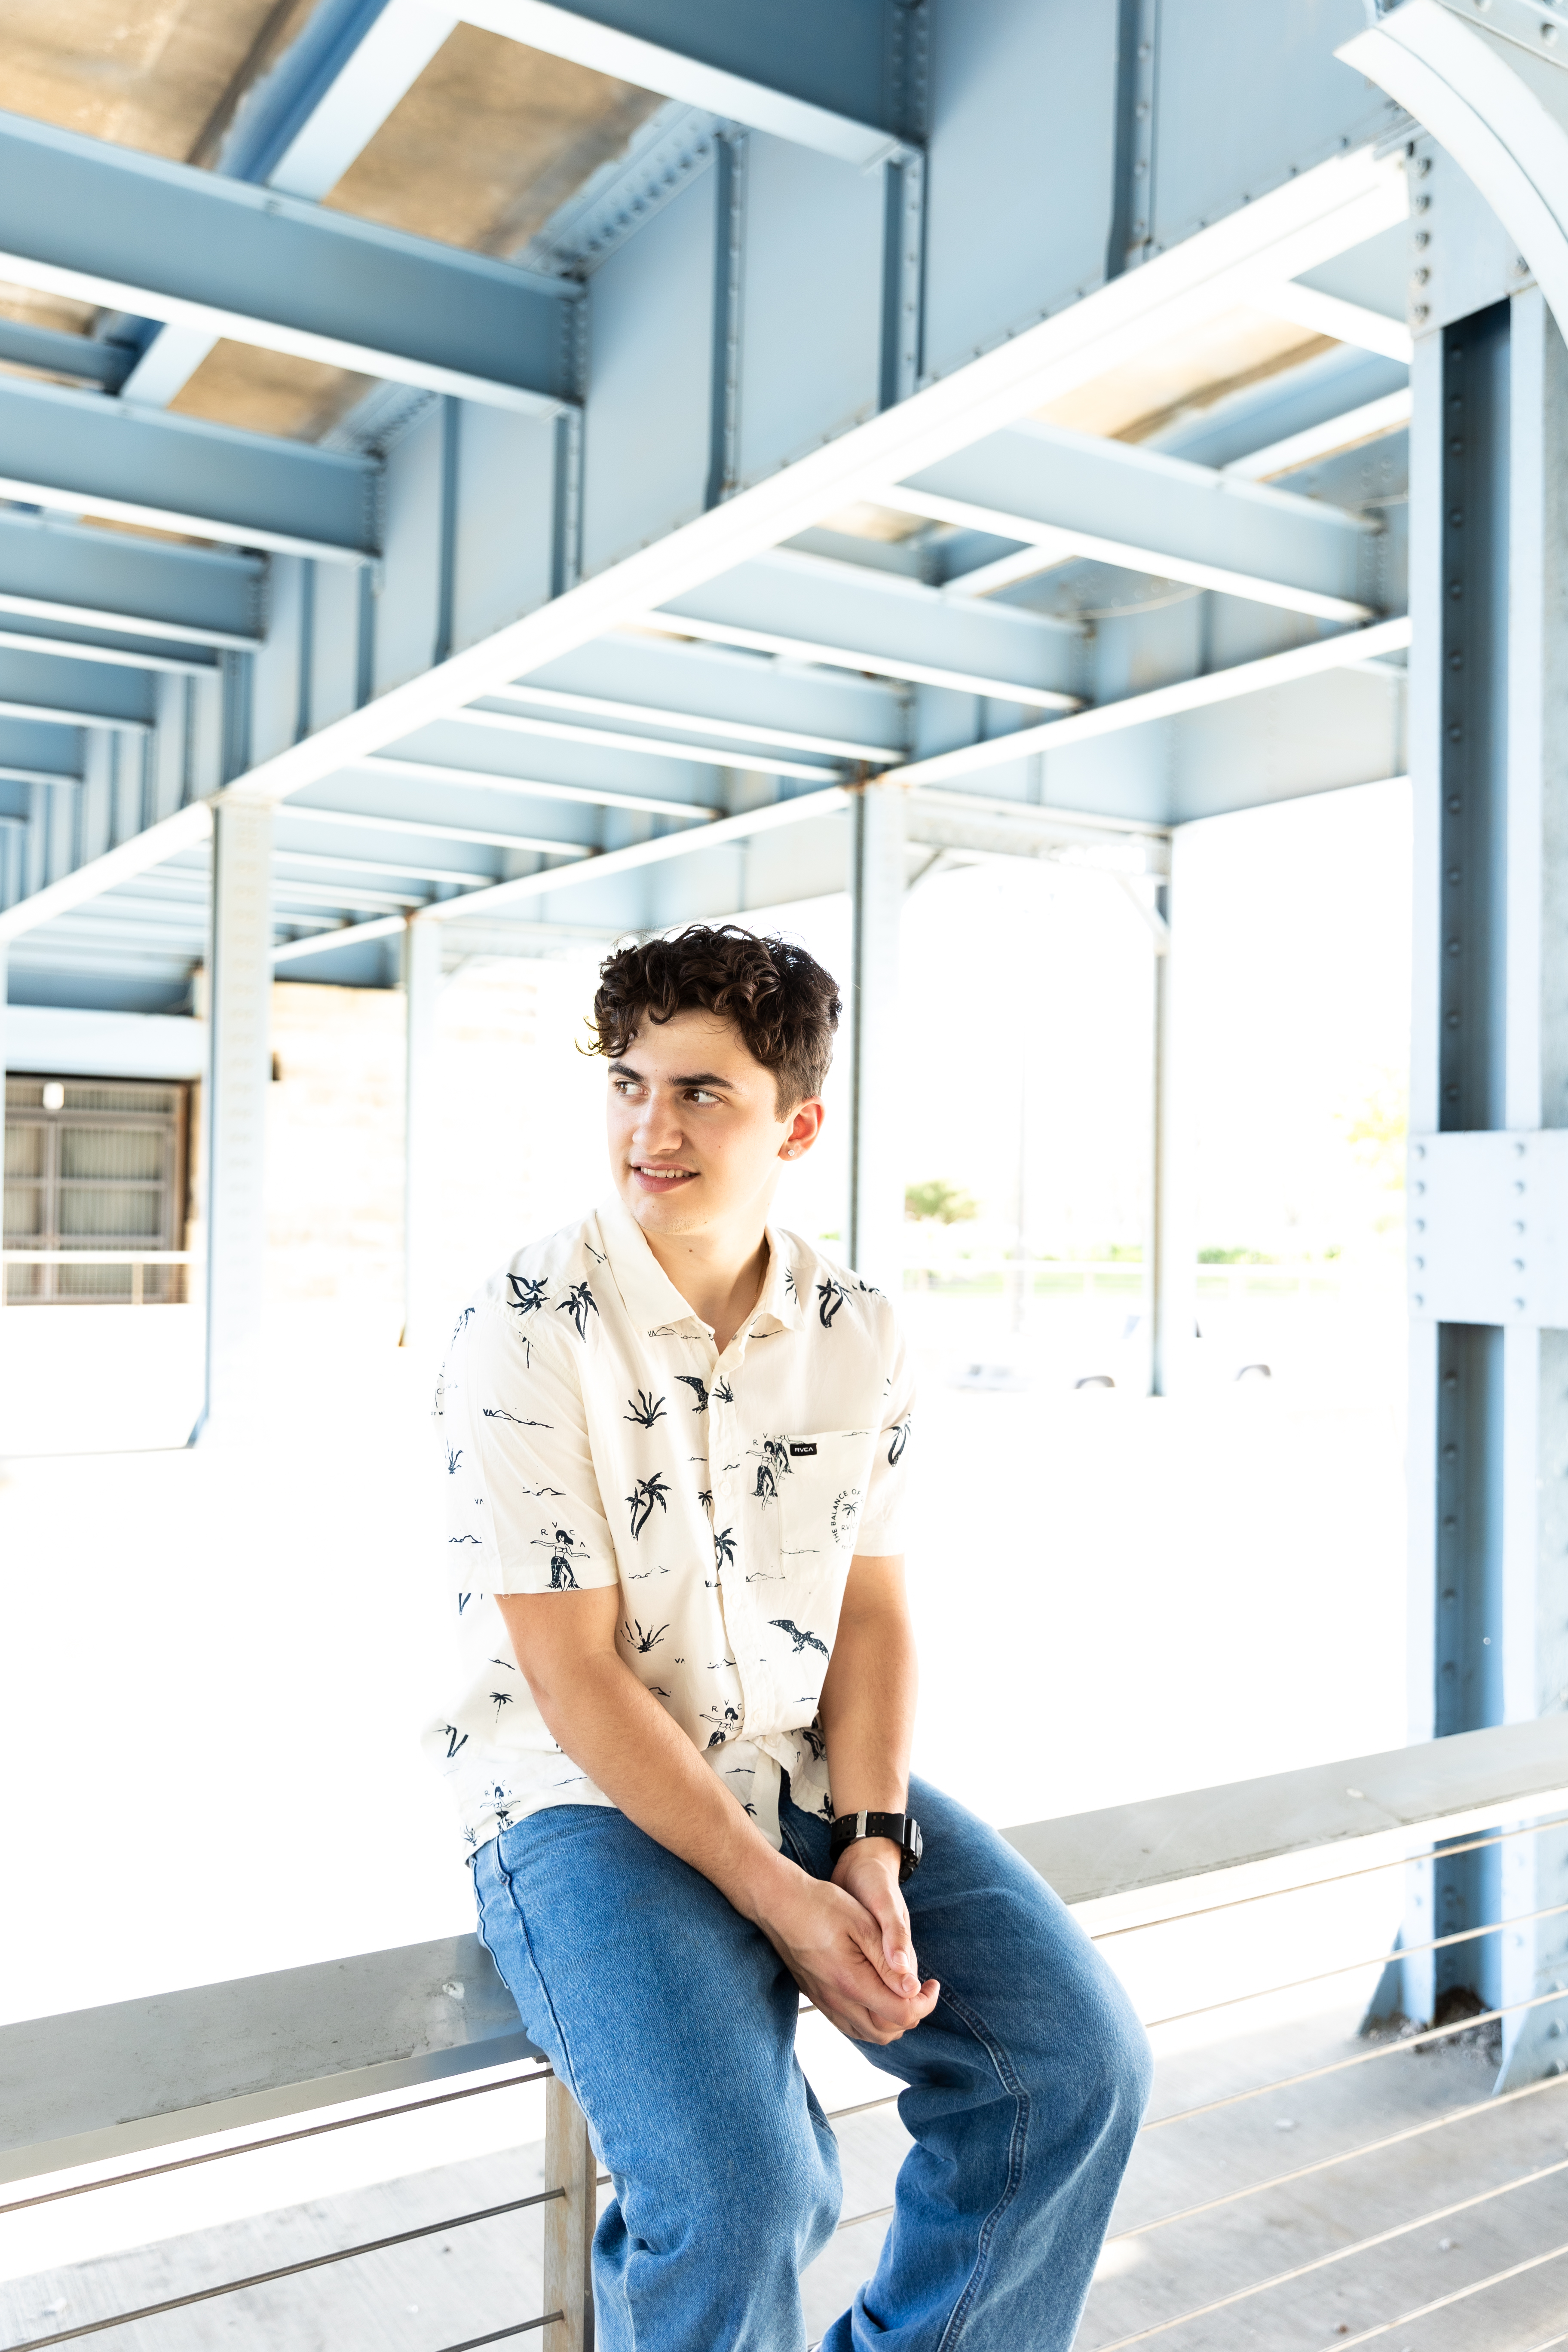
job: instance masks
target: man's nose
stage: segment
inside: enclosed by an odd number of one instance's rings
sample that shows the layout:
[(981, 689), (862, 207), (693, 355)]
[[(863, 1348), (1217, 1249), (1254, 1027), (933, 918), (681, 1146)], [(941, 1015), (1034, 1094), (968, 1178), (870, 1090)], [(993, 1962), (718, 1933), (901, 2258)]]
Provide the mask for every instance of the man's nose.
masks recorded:
[(642, 1106), (634, 1129), (634, 1139), (638, 1147), (651, 1154), (665, 1153), (678, 1149), (681, 1139), (681, 1131), (673, 1103), (660, 1090), (652, 1089)]

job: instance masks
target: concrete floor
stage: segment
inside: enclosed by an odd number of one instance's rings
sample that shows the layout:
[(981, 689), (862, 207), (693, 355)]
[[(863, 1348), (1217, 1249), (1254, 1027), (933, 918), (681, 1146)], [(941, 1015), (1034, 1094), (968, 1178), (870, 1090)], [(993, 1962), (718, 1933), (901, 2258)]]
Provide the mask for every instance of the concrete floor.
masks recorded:
[[(1331, 2352), (1372, 2332), (1394, 2352), (1538, 2352), (1568, 2339), (1568, 2254), (1402, 2326), (1390, 2324), (1492, 2275), (1568, 2244), (1568, 2078), (1493, 2106), (1489, 2053), (1462, 2042), (1426, 2053), (1402, 2053), (1143, 2134), (1078, 2340), (1080, 2352), (1153, 2339), (1173, 2352)], [(541, 2311), (538, 2213), (484, 2221), (125, 2328), (112, 2336), (117, 2352), (443, 2352)], [(542, 2182), (542, 2148), (535, 2143), (0, 2284), (0, 2328), (12, 2347), (196, 2288), (528, 2195)], [(1348, 2009), (1162, 2057), (1151, 2112), (1152, 2119), (1364, 2052)], [(888, 2202), (906, 2140), (895, 2114), (883, 2110), (839, 2125), (847, 2215)], [(810, 2340), (841, 2310), (876, 2257), (879, 2225), (844, 2230), (804, 2281)], [(1467, 2118), (1157, 2230), (1150, 2222), (1466, 2108)], [(1468, 2200), (1480, 2201), (1215, 2312), (1203, 2306)]]

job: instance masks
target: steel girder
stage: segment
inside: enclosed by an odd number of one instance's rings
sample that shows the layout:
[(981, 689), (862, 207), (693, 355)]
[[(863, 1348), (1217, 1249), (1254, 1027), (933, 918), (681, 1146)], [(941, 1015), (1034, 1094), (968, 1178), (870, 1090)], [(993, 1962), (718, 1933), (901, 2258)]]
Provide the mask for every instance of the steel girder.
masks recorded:
[(527, 45), (867, 168), (919, 134), (925, 26), (923, 10), (894, 0), (752, 0), (744, 9), (700, 8), (692, 0), (592, 0), (567, 7), (544, 0), (463, 0), (453, 15)]
[(0, 376), (0, 497), (245, 545), (358, 562), (375, 555), (379, 546), (378, 467), (370, 459), (103, 400), (99, 394)]
[(570, 321), (576, 289), (485, 257), (421, 239), (303, 201), (11, 115), (0, 116), (0, 275), (14, 282), (381, 377), (507, 407), (551, 410), (574, 394)]
[(1370, 618), (1369, 607), (1358, 593), (1359, 558), (1367, 535), (1364, 524), (1342, 509), (1258, 483), (1226, 477), (1204, 465), (1027, 418), (879, 493), (880, 501), (898, 509), (1037, 549), (1040, 569), (1080, 554), (1340, 624)]
[(197, 645), (251, 651), (260, 641), (265, 567), (259, 558), (228, 550), (182, 546), (89, 528), (55, 517), (0, 509), (0, 615), (24, 615), (124, 638), (150, 637), (170, 646)]

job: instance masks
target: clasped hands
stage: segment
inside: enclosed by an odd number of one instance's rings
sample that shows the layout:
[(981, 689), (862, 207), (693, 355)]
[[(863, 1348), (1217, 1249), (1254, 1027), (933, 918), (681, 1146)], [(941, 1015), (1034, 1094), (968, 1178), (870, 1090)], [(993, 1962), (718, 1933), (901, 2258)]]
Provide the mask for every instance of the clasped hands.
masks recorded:
[(919, 1979), (909, 1914), (900, 1885), (900, 1851), (889, 1839), (862, 1839), (842, 1854), (828, 1884), (796, 1870), (777, 1888), (758, 1921), (805, 1993), (837, 2029), (853, 2041), (886, 2045), (917, 2026), (933, 2010), (941, 1990), (936, 1979)]

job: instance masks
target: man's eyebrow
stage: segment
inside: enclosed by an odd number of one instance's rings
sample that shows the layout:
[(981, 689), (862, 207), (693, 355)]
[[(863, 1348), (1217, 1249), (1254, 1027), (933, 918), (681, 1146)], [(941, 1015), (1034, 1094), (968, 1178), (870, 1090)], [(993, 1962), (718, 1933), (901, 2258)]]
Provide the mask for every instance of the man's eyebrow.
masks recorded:
[[(721, 1075), (709, 1072), (701, 1072), (694, 1074), (676, 1075), (668, 1082), (675, 1087), (698, 1087), (732, 1091), (736, 1081)], [(643, 1074), (626, 1062), (615, 1061), (608, 1065), (608, 1074), (614, 1076), (623, 1076), (642, 1081)]]

